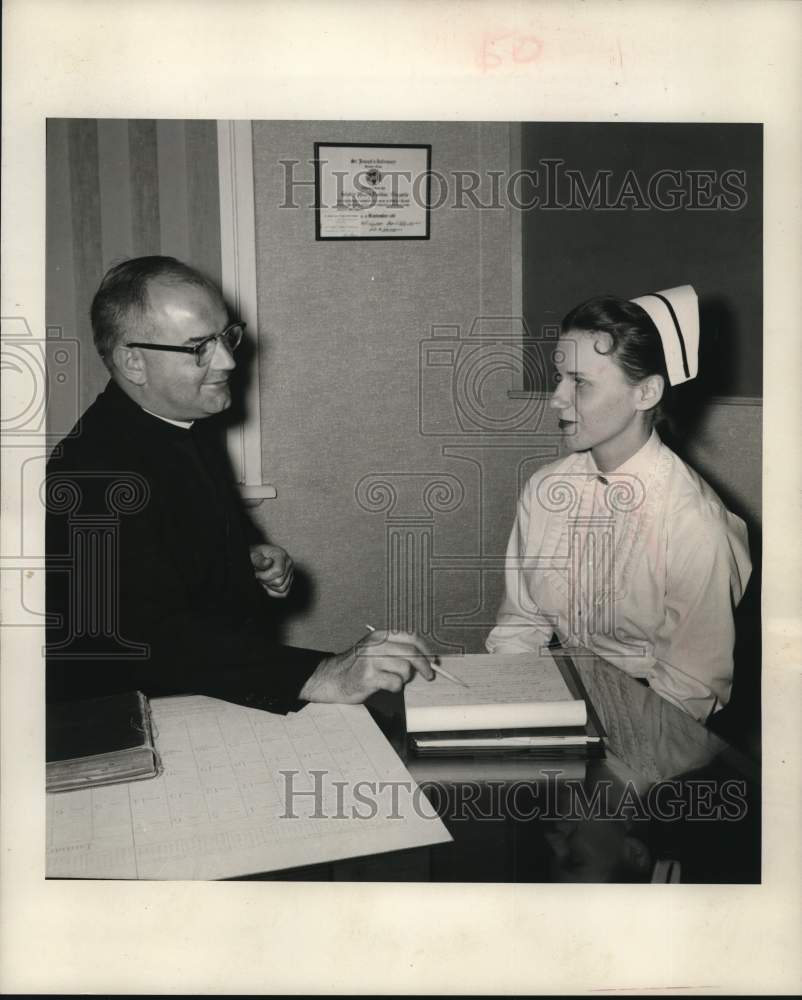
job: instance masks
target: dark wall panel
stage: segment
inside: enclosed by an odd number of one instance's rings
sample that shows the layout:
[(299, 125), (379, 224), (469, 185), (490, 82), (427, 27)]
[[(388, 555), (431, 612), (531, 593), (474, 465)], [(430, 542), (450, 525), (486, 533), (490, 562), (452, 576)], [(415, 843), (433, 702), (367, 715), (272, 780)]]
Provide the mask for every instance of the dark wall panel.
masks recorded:
[(217, 130), (216, 121), (186, 121), (186, 151), (188, 218), (188, 236), (190, 255), (193, 265), (219, 284), (221, 280), (219, 184), (217, 166)]
[(524, 169), (537, 172), (536, 182), (522, 188), (523, 196), (538, 197), (540, 203), (523, 214), (524, 312), (534, 336), (546, 325), (557, 323), (570, 308), (593, 295), (610, 293), (629, 298), (674, 285), (692, 283), (701, 297), (703, 378), (709, 393), (722, 396), (762, 396), (762, 126), (747, 124), (525, 124), (522, 143)]
[(68, 125), (69, 147), (69, 168), (71, 200), (72, 251), (74, 264), (76, 323), (76, 331), (84, 346), (80, 387), (82, 409), (92, 402), (105, 378), (104, 369), (93, 348), (89, 320), (91, 302), (97, 287), (97, 275), (102, 272), (102, 240), (97, 122), (90, 120), (73, 120)]
[(160, 253), (161, 235), (159, 221), (159, 180), (157, 150), (156, 121), (131, 121), (129, 127), (132, 229), (134, 256)]

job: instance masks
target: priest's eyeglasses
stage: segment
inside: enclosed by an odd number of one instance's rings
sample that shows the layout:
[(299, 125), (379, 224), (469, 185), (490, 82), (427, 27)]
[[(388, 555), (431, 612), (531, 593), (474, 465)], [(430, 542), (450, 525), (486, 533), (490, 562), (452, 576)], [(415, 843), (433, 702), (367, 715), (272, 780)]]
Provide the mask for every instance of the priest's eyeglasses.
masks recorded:
[(124, 346), (153, 350), (192, 354), (198, 367), (204, 367), (210, 363), (213, 357), (218, 341), (222, 342), (229, 352), (233, 353), (241, 343), (246, 325), (244, 322), (235, 322), (219, 333), (208, 336), (191, 345), (168, 345), (144, 342), (129, 342)]

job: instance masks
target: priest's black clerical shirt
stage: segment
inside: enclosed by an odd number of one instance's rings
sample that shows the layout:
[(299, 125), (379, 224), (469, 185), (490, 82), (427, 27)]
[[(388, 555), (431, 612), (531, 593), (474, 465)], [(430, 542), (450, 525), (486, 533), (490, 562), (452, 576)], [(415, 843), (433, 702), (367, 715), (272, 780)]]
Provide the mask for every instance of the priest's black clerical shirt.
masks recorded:
[(112, 381), (49, 458), (44, 495), (47, 512), (47, 699), (61, 700), (136, 688), (151, 696), (178, 693), (203, 694), (281, 712), (299, 708), (298, 692), (326, 653), (282, 645), (275, 640), (269, 599), (255, 578), (248, 547), (258, 540), (234, 487), (224, 452), (218, 444), (213, 418), (196, 421), (188, 430), (145, 412)]

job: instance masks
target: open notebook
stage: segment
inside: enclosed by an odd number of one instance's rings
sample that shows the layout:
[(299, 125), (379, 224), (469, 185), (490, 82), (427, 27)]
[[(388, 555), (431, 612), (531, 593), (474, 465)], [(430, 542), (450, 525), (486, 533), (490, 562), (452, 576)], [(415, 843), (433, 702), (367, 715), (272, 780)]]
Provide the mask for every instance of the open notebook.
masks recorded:
[(450, 834), (364, 706), (314, 704), (284, 716), (201, 696), (157, 697), (151, 703), (156, 741), (164, 771), (152, 780), (78, 789), (47, 796), (47, 876), (63, 878), (216, 879), (278, 871), (344, 859), (449, 842)]
[(405, 689), (406, 724), (410, 748), (417, 754), (497, 753), (598, 754), (603, 752), (603, 732), (570, 658), (561, 653), (557, 659), (548, 654), (527, 653), (523, 654), (482, 654), (440, 657), (440, 665), (468, 686), (457, 685), (440, 674), (430, 683), (417, 676)]

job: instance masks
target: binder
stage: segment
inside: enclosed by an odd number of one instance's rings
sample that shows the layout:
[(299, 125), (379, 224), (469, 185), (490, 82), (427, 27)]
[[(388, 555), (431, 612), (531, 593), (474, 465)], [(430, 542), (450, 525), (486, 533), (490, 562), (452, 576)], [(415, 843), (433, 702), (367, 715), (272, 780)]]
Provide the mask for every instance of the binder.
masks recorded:
[(46, 792), (57, 792), (155, 777), (161, 770), (160, 760), (155, 748), (149, 703), (141, 691), (70, 702), (51, 703), (47, 706), (46, 727)]
[[(508, 656), (495, 654), (448, 658), (448, 669), (461, 679), (472, 678), (473, 682), (468, 691), (440, 688), (440, 697), (448, 704), (438, 704), (438, 694), (419, 687), (411, 697), (405, 697), (408, 748), (412, 754), (422, 757), (499, 756), (535, 756), (546, 759), (603, 757), (605, 732), (572, 660), (561, 650), (554, 655), (533, 653)], [(428, 720), (438, 720), (443, 725), (428, 727)], [(494, 701), (492, 697), (495, 689), (504, 700)], [(498, 677), (498, 684), (494, 684), (494, 670)]]

